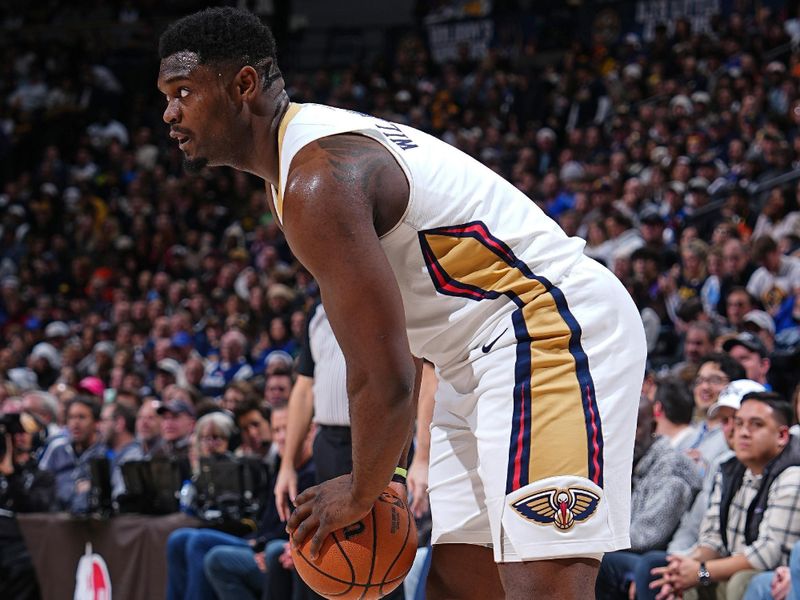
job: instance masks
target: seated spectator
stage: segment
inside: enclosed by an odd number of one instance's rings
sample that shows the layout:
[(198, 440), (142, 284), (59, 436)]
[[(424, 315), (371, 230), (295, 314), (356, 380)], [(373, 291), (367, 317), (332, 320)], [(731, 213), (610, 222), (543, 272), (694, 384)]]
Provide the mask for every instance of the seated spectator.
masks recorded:
[(714, 325), (707, 321), (694, 321), (688, 324), (683, 342), (683, 360), (672, 366), (670, 373), (688, 383), (694, 380), (702, 358), (713, 351), (716, 338), (716, 333)]
[(736, 331), (742, 330), (744, 326), (744, 317), (756, 308), (756, 304), (750, 293), (744, 287), (733, 287), (729, 292), (726, 299), (725, 317), (730, 328)]
[[(265, 507), (260, 519), (258, 532), (244, 538), (208, 529), (178, 529), (169, 536), (167, 546), (168, 574), (167, 600), (181, 599), (226, 598), (260, 598), (265, 579), (256, 562), (254, 548), (260, 548), (273, 539), (286, 540), (285, 523), (280, 523), (272, 494), (272, 485), (268, 485), (269, 495), (262, 500)], [(273, 410), (271, 426), (276, 430), (276, 440), (281, 453), (285, 437), (287, 410), (286, 405)], [(313, 463), (309, 460), (311, 455), (309, 441), (304, 477), (304, 488), (314, 484)], [(209, 551), (218, 546), (225, 548), (217, 557), (212, 559)], [(198, 423), (198, 432), (207, 427), (202, 418)], [(236, 589), (236, 595), (227, 594), (232, 589)], [(210, 421), (213, 413), (203, 418)]]
[(86, 396), (78, 396), (68, 403), (66, 413), (68, 435), (54, 439), (47, 447), (40, 460), (40, 468), (54, 474), (56, 489), (56, 499), (58, 508), (76, 513), (85, 513), (90, 510), (89, 499), (91, 485), (90, 460), (97, 458), (103, 458), (106, 454), (106, 448), (97, 433), (97, 425), (100, 415), (100, 406), (92, 399)]
[(234, 380), (246, 380), (253, 376), (253, 371), (245, 357), (245, 352), (247, 341), (243, 333), (237, 330), (230, 330), (223, 334), (220, 345), (220, 358), (211, 362), (207, 365), (201, 384), (201, 389), (204, 395), (214, 398), (221, 398), (225, 387)]
[(169, 387), (178, 383), (182, 370), (180, 364), (174, 358), (163, 358), (156, 363), (156, 369), (153, 377), (152, 388), (154, 393), (161, 398), (166, 398), (166, 391)]
[(263, 407), (254, 399), (238, 404), (234, 410), (236, 423), (241, 433), (242, 442), (237, 451), (237, 455), (248, 456), (254, 456), (265, 459), (269, 453), (272, 446), (272, 433), (270, 427), (270, 411)]
[(654, 419), (653, 407), (645, 398), (640, 403), (634, 449), (634, 467), (632, 479), (631, 518), (631, 551), (618, 551), (605, 554), (602, 560), (596, 586), (596, 597), (600, 600), (623, 599), (628, 597), (628, 588), (633, 579), (633, 571), (642, 553), (665, 548), (683, 513), (688, 509), (701, 485), (701, 479), (690, 459), (672, 447), (669, 438), (656, 435), (656, 423)]
[(776, 241), (768, 236), (762, 236), (754, 241), (752, 247), (752, 254), (754, 262), (760, 266), (753, 274), (747, 284), (747, 291), (761, 302), (768, 313), (774, 316), (778, 311), (783, 301), (793, 294), (794, 290), (800, 285), (800, 259), (793, 257), (782, 255)]
[(757, 572), (788, 564), (790, 547), (800, 539), (800, 505), (796, 502), (800, 489), (800, 441), (788, 433), (792, 407), (778, 395), (770, 392), (756, 392), (745, 395), (735, 416), (734, 433), (734, 449), (736, 456), (723, 464), (719, 470), (703, 521), (698, 546), (687, 556), (673, 554), (668, 557), (668, 566), (655, 568), (653, 574), (659, 576), (650, 586), (661, 589), (660, 595), (683, 594), (683, 598), (700, 597), (692, 590), (716, 586), (718, 598), (740, 599), (753, 575)]
[(195, 428), (195, 434), (197, 438), (199, 450), (199, 457), (204, 458), (231, 454), (230, 445), (231, 439), (235, 430), (235, 425), (231, 417), (223, 411), (215, 411), (204, 415), (197, 422)]
[(767, 350), (758, 335), (748, 332), (744, 332), (723, 343), (723, 349), (728, 355), (739, 363), (745, 370), (747, 378), (768, 386), (767, 375), (770, 369), (770, 361)]
[(160, 404), (157, 399), (151, 396), (144, 399), (140, 408), (137, 413), (136, 422), (136, 438), (142, 448), (145, 457), (151, 456), (156, 449), (162, 444), (161, 431), (161, 417), (157, 411)]
[(110, 464), (112, 491), (112, 498), (116, 498), (126, 491), (125, 483), (122, 474), (121, 465), (132, 460), (141, 460), (144, 455), (141, 445), (135, 438), (136, 414), (131, 408), (115, 402), (106, 404), (102, 408), (99, 426), (100, 436), (107, 447)]
[(285, 372), (275, 372), (267, 377), (264, 387), (264, 400), (268, 406), (276, 406), (288, 402), (289, 397), (293, 384), (292, 376)]
[(221, 406), (223, 408), (231, 413), (235, 413), (236, 409), (241, 405), (250, 403), (256, 400), (257, 397), (256, 392), (252, 385), (246, 381), (234, 381), (226, 386), (224, 393), (222, 397)]
[(195, 409), (189, 404), (180, 400), (167, 400), (158, 407), (157, 413), (161, 418), (161, 433), (162, 443), (152, 455), (157, 456), (164, 456), (177, 459), (188, 458), (191, 444), (191, 435), (195, 427)]
[(697, 464), (701, 474), (705, 473), (716, 457), (725, 451), (727, 447), (723, 432), (718, 421), (708, 415), (708, 410), (718, 399), (720, 393), (728, 383), (734, 380), (745, 378), (745, 372), (741, 365), (725, 354), (716, 353), (708, 355), (704, 358), (694, 382), (693, 393), (695, 405), (695, 415), (697, 434), (686, 452)]
[[(40, 469), (34, 457), (35, 445), (34, 440), (45, 432), (24, 431), (12, 434), (6, 433), (2, 439), (3, 448), (0, 452), (0, 597), (24, 600), (34, 600), (39, 598), (38, 584), (34, 567), (15, 517), (16, 513), (41, 512), (49, 511), (54, 503), (54, 482), (52, 474)], [(29, 418), (29, 427), (37, 428), (41, 427), (31, 414)], [(4, 413), (0, 419), (15, 418), (9, 413)]]
[(766, 348), (768, 353), (774, 351), (776, 327), (773, 319), (767, 312), (760, 310), (752, 310), (745, 315), (742, 325), (743, 330), (757, 335)]
[(734, 288), (742, 288), (746, 285), (756, 268), (749, 260), (745, 244), (739, 239), (735, 237), (724, 241), (722, 248), (722, 276), (720, 284), (720, 299), (718, 310), (719, 314), (725, 314), (728, 296)]
[(694, 408), (694, 401), (686, 386), (682, 381), (672, 378), (664, 378), (657, 381), (653, 407), (653, 413), (655, 424), (655, 435), (666, 437), (671, 447), (679, 451), (683, 451), (688, 449), (696, 437), (696, 429), (691, 425)]

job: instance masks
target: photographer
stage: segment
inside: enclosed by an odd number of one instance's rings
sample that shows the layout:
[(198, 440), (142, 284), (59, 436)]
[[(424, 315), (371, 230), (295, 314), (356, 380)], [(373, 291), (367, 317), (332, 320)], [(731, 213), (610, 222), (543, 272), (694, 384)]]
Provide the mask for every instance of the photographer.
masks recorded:
[(15, 517), (16, 513), (49, 511), (54, 501), (54, 482), (51, 474), (40, 470), (32, 454), (40, 427), (35, 418), (26, 413), (7, 414), (0, 416), (0, 515), (0, 597), (24, 600), (39, 598), (39, 592), (35, 571)]

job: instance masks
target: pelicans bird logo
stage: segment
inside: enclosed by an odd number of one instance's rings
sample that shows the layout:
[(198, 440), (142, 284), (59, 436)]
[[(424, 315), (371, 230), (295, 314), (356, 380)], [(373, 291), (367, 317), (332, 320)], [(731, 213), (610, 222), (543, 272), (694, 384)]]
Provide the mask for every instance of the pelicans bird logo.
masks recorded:
[(541, 525), (553, 524), (559, 531), (568, 531), (578, 522), (586, 520), (594, 514), (601, 497), (593, 492), (583, 488), (548, 488), (521, 499), (511, 504), (512, 508), (525, 518)]

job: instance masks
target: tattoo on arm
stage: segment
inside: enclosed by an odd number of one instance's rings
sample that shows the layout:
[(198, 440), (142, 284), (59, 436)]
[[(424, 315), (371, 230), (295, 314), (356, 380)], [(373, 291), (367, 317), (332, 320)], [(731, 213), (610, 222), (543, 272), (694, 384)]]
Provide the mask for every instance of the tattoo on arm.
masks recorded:
[(365, 144), (363, 139), (359, 139), (352, 135), (335, 135), (317, 140), (318, 145), (325, 151), (328, 163), (332, 168), (331, 174), (343, 184), (358, 185), (361, 191), (368, 196), (380, 188), (381, 172), (386, 165), (386, 157), (383, 152), (377, 152), (369, 144)]

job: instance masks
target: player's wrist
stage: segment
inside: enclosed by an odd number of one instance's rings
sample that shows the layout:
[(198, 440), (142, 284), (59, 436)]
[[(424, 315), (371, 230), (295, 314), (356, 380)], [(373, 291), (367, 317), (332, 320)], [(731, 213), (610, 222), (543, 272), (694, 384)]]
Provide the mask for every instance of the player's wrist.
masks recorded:
[(390, 482), (397, 483), (403, 485), (407, 485), (408, 469), (399, 466), (395, 468), (395, 469)]

